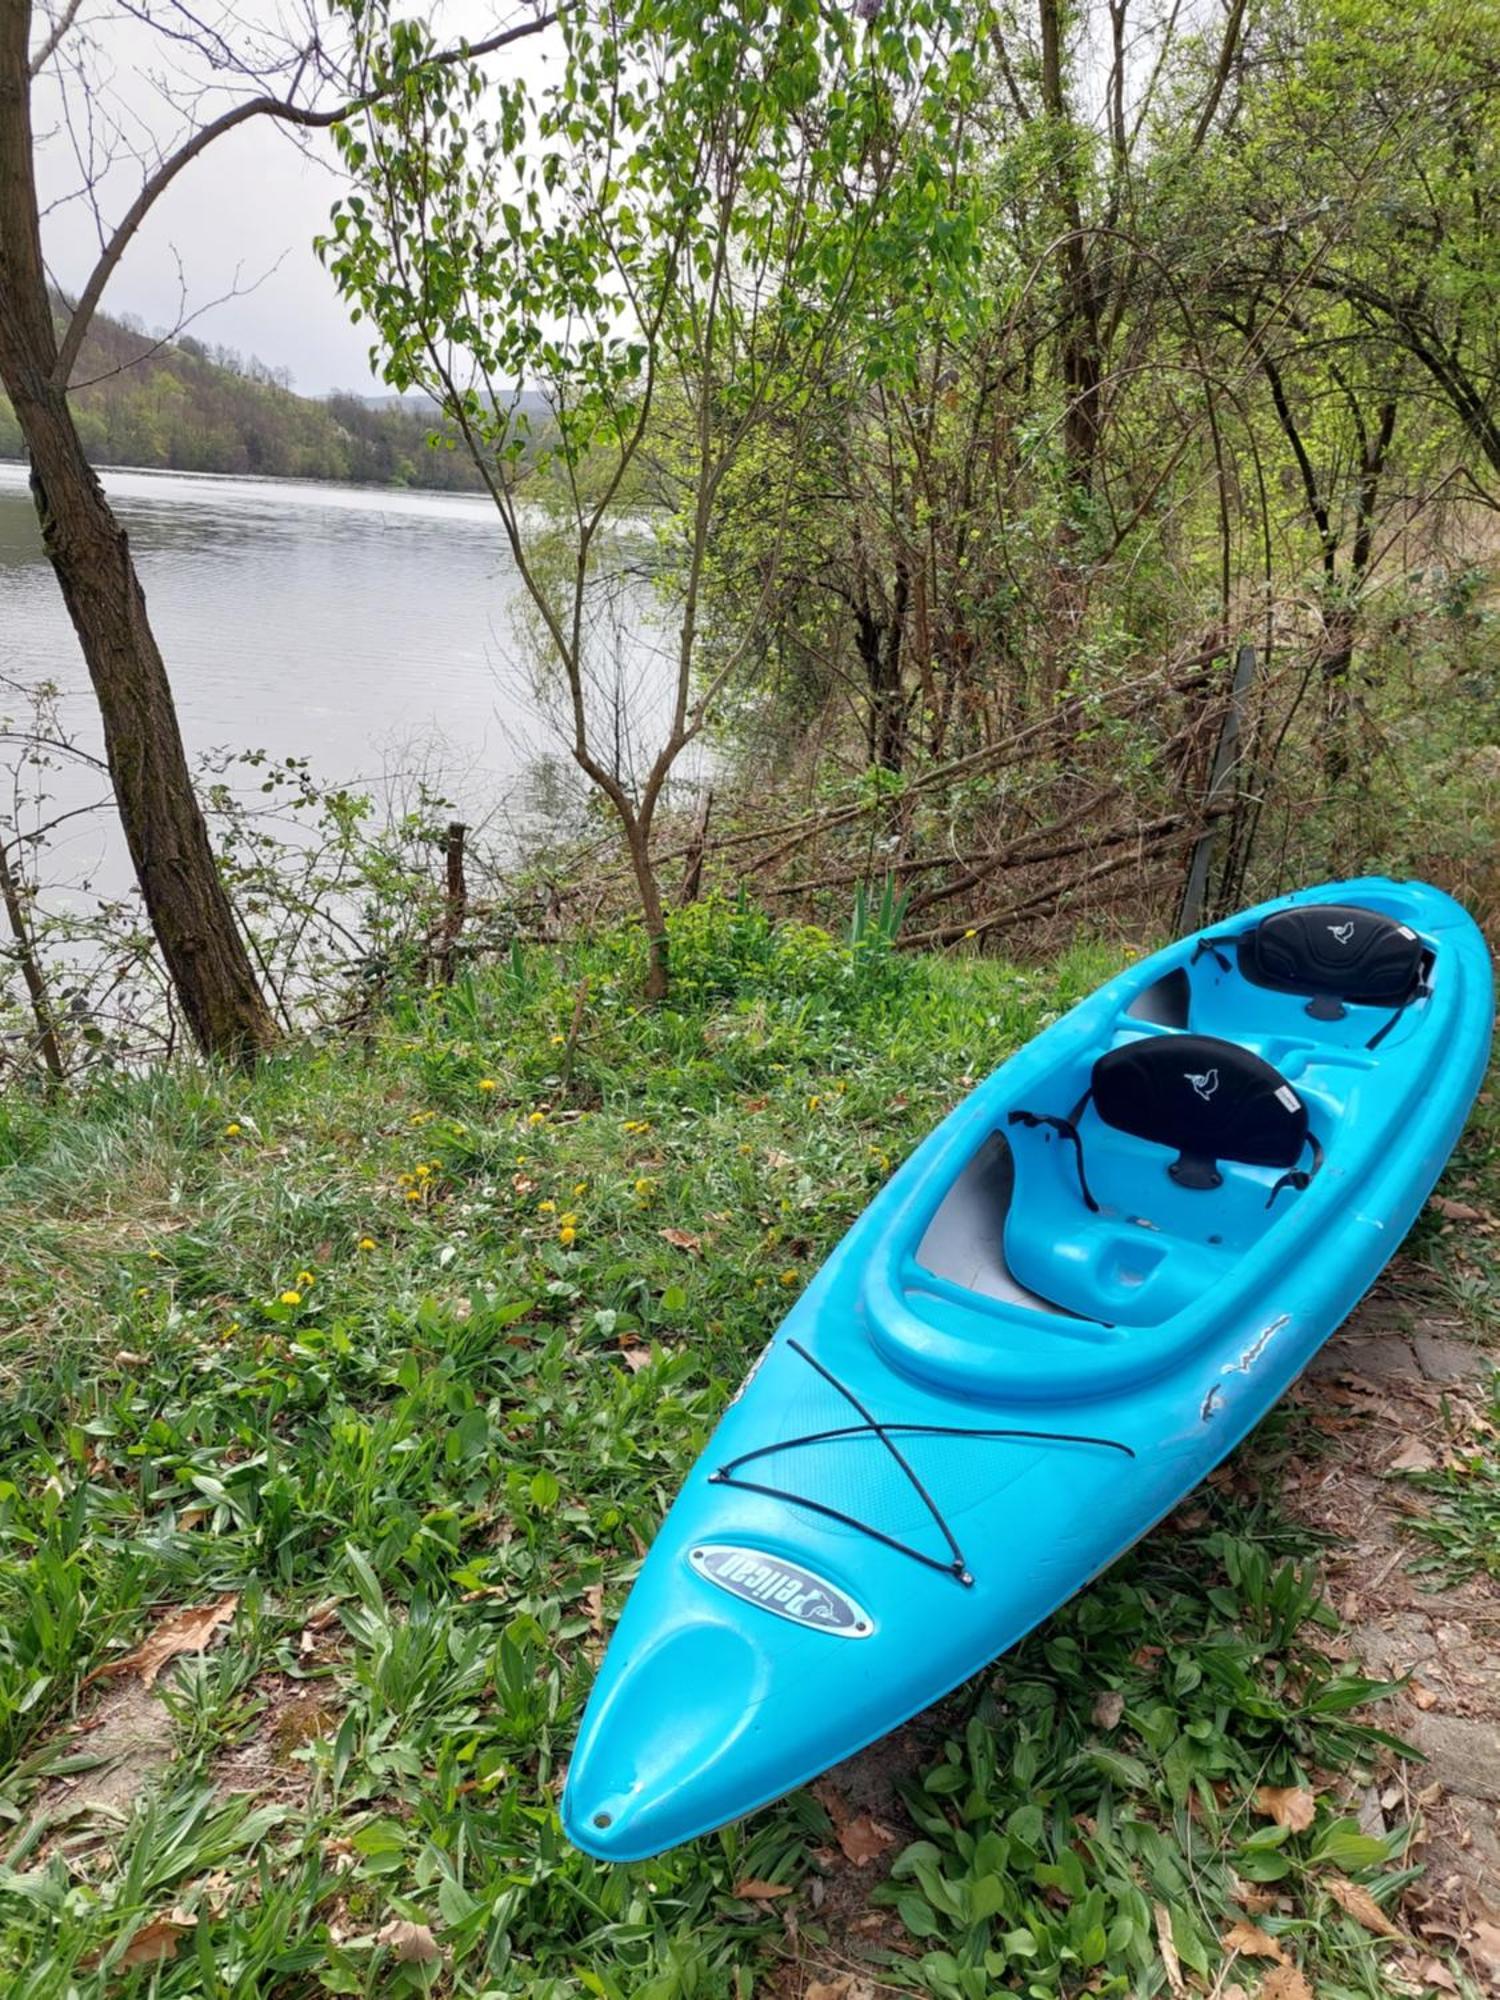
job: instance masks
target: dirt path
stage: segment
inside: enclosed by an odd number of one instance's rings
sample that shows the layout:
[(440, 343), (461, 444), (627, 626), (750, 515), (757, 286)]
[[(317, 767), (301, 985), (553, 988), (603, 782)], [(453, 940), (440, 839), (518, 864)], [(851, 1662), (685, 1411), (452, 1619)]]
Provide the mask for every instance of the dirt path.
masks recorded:
[(1498, 1357), (1438, 1309), (1422, 1274), (1398, 1258), (1374, 1293), (1322, 1351), (1294, 1394), (1312, 1422), (1329, 1435), (1333, 1449), (1301, 1467), (1288, 1482), (1288, 1502), (1296, 1513), (1333, 1538), (1325, 1563), (1331, 1597), (1344, 1616), (1348, 1654), (1374, 1676), (1411, 1679), (1407, 1689), (1387, 1703), (1383, 1723), (1422, 1752), (1426, 1762), (1405, 1767), (1379, 1797), (1367, 1795), (1362, 1809), (1372, 1832), (1406, 1819), (1418, 1825), (1414, 1856), (1427, 1871), (1406, 1897), (1408, 1919), (1436, 1945), (1457, 1943), (1476, 1922), (1500, 1926), (1500, 1587), (1483, 1576), (1450, 1586), (1411, 1569), (1423, 1546), (1410, 1534), (1411, 1519), (1425, 1510), (1424, 1495), (1399, 1473), (1434, 1465), (1484, 1423), (1485, 1387)]

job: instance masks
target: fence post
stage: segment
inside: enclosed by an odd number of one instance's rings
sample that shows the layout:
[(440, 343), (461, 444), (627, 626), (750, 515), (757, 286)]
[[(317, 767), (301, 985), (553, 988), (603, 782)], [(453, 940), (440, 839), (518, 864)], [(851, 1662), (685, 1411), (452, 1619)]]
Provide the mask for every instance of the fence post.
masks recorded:
[(1257, 665), (1255, 647), (1243, 643), (1237, 650), (1228, 707), (1214, 755), (1204, 804), (1205, 826), (1194, 846), (1179, 912), (1178, 935), (1186, 935), (1199, 928), (1203, 920), (1212, 853), (1217, 833), (1216, 808), (1229, 788), (1237, 760), (1246, 697)]
[(444, 909), (432, 958), (434, 976), (437, 983), (448, 986), (451, 982), (456, 946), (467, 914), (468, 902), (464, 852), (467, 829), (465, 823), (454, 820), (448, 824), (444, 843), (445, 869)]

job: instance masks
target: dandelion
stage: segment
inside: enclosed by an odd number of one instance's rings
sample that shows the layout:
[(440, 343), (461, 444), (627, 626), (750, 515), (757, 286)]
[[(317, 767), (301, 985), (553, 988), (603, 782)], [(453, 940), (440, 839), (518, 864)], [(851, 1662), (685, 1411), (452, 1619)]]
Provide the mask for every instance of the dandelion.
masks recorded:
[(232, 1121), (225, 1126), (223, 1135), (227, 1138), (234, 1138), (241, 1136), (243, 1128), (240, 1123)]
[(969, 940), (976, 937), (977, 931), (973, 928), (968, 928), (964, 933), (965, 940)]
[(404, 1199), (409, 1203), (420, 1202), (423, 1198), (423, 1191), (416, 1187), (410, 1187), (405, 1192)]
[(798, 1282), (799, 1274), (795, 1268), (788, 1268), (780, 1273), (779, 1282), (784, 1286), (790, 1287)]
[(296, 1307), (302, 1304), (302, 1295), (298, 1290), (289, 1289), (281, 1292), (279, 1302), (283, 1305), (289, 1307)]
[(581, 1180), (574, 1183), (572, 1187), (572, 1193), (576, 1198), (581, 1196), (587, 1191), (587, 1182)]
[(654, 1183), (649, 1177), (639, 1177), (634, 1184), (634, 1193), (639, 1197), (647, 1197), (654, 1191)]
[(495, 1080), (488, 1077), (479, 1079), (477, 1087), (481, 1093), (491, 1093), (496, 1090), (497, 1084)]
[(307, 1288), (314, 1284), (316, 1280), (314, 1273), (308, 1270), (302, 1270), (297, 1273), (295, 1283), (302, 1288)]
[(528, 1115), (527, 1124), (533, 1127), (540, 1126), (546, 1122), (546, 1113), (536, 1109)]
[(539, 1213), (544, 1214), (552, 1214), (556, 1212), (556, 1204), (553, 1200), (545, 1199), (538, 1206)]
[(556, 1033), (551, 1036), (550, 1041), (552, 1047), (559, 1047), (565, 1045), (566, 1037), (561, 1033)]
[(818, 1094), (810, 1095), (807, 1101), (807, 1108), (809, 1112), (816, 1112), (820, 1107), (822, 1099)]
[(570, 1211), (563, 1214), (560, 1218), (560, 1226), (567, 1229), (575, 1227), (578, 1219), (576, 1213)]
[(374, 1251), (377, 1247), (376, 1240), (367, 1235), (362, 1237), (358, 1240), (357, 1249), (363, 1252)]
[(576, 1228), (570, 1225), (565, 1225), (559, 1229), (559, 1240), (563, 1247), (570, 1247), (576, 1242), (577, 1232)]
[(651, 1124), (649, 1120), (631, 1120), (624, 1123), (622, 1129), (627, 1134), (643, 1134), (651, 1131)]

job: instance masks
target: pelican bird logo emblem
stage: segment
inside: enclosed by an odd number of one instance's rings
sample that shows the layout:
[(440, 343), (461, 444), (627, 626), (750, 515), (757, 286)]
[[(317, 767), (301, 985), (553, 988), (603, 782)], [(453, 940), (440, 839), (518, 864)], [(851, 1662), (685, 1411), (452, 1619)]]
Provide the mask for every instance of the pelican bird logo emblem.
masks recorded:
[(1355, 926), (1351, 920), (1340, 925), (1329, 925), (1325, 927), (1340, 945), (1347, 945), (1353, 938)]
[(1206, 1102), (1210, 1100), (1218, 1088), (1219, 1074), (1216, 1068), (1203, 1073), (1184, 1073), (1186, 1079), (1199, 1097)]

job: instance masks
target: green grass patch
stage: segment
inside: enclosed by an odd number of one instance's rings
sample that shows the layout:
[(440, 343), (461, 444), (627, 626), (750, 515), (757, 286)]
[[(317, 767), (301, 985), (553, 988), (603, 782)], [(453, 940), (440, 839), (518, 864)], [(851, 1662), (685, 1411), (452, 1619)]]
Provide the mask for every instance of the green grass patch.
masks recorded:
[[(677, 920), (677, 1004), (643, 1011), (635, 939), (525, 952), (442, 995), (412, 998), (360, 1043), (288, 1050), (250, 1081), (190, 1071), (101, 1085), (60, 1109), (13, 1098), (0, 1105), (5, 1396), (0, 1418), (0, 1976), (17, 2000), (101, 1995), (521, 1994), (537, 2000), (748, 2000), (786, 1945), (782, 1908), (734, 1895), (744, 1878), (802, 1885), (833, 1837), (827, 1811), (807, 1793), (654, 1863), (605, 1870), (562, 1841), (555, 1801), (600, 1641), (687, 1466), (788, 1301), (898, 1161), (969, 1086), (1113, 969), (1117, 955), (1079, 950), (1043, 975), (974, 958), (899, 959), (876, 927), (850, 945), (713, 902)], [(1258, 1922), (1333, 1995), (1380, 1992), (1379, 1942), (1327, 1899), (1334, 1872), (1387, 1899), (1401, 1886), (1400, 1840), (1370, 1841), (1339, 1813), (1339, 1780), (1382, 1752), (1356, 1714), (1372, 1689), (1309, 1639), (1334, 1621), (1275, 1507), (1207, 1489), (1190, 1528), (1161, 1532), (944, 1709), (908, 1810), (919, 1833), (883, 1889), (885, 1981), (935, 1995), (1160, 1991), (1162, 1910), (1183, 1966), (1212, 1984), (1224, 1931), (1256, 1888), (1280, 1899)], [(177, 1609), (238, 1599), (222, 1641), (162, 1680), (164, 1753), (101, 1821), (78, 1818), (98, 1730), (126, 1676), (90, 1681)], [(1294, 1832), (1254, 1809), (1261, 1786), (1315, 1789), (1316, 1817)], [(805, 1898), (801, 1938), (815, 1956), (820, 1918)]]

